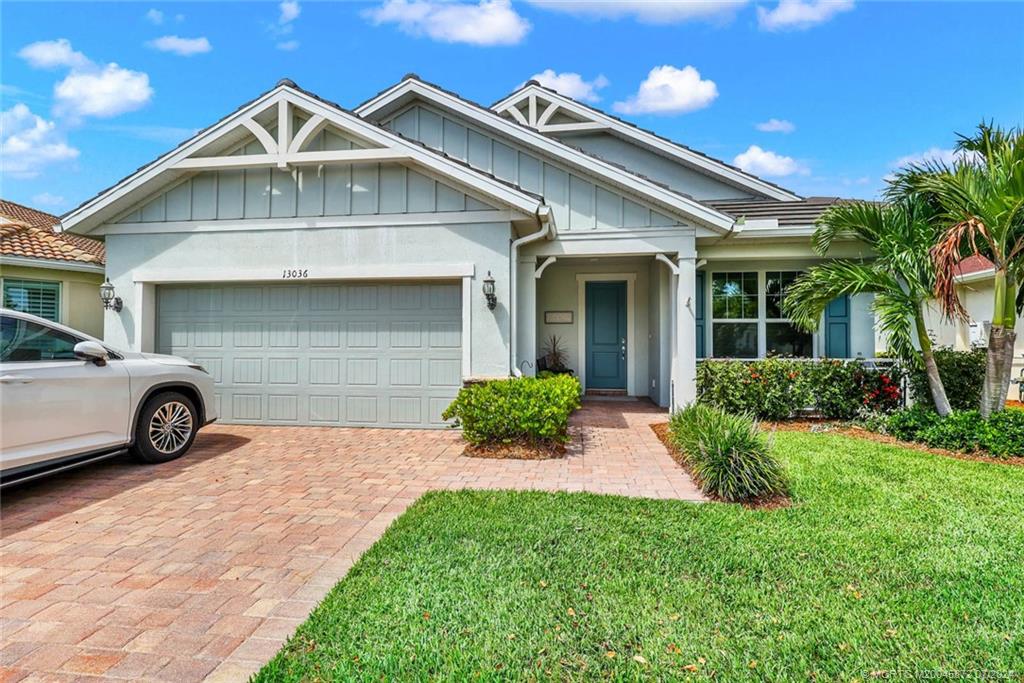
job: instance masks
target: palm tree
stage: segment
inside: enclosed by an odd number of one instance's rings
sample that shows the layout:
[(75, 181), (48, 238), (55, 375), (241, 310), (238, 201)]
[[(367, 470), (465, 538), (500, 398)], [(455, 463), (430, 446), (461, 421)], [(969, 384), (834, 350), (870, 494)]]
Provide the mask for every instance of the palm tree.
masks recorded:
[(951, 410), (926, 331), (924, 313), (935, 285), (935, 270), (929, 251), (941, 233), (933, 206), (919, 196), (911, 194), (893, 203), (851, 202), (834, 205), (819, 218), (812, 242), (816, 252), (824, 257), (837, 239), (854, 238), (872, 246), (878, 257), (869, 262), (840, 259), (812, 267), (795, 281), (787, 290), (783, 307), (795, 324), (809, 331), (816, 329), (828, 304), (840, 296), (867, 293), (874, 294), (872, 306), (881, 327), (887, 333), (890, 350), (900, 359), (925, 369), (936, 410), (945, 417)]
[(1016, 335), (1014, 328), (1024, 300), (1018, 292), (1024, 277), (1024, 137), (1019, 129), (1004, 130), (982, 122), (974, 136), (960, 136), (957, 144), (958, 158), (951, 164), (934, 161), (912, 166), (898, 174), (892, 186), (894, 192), (915, 191), (928, 194), (940, 207), (948, 226), (932, 251), (936, 271), (935, 294), (945, 314), (952, 318), (966, 318), (966, 313), (957, 295), (955, 275), (957, 263), (970, 254), (983, 254), (993, 262), (995, 273), (992, 325), (989, 336), (985, 381), (979, 409), (984, 419), (1004, 408), (1012, 372), (1012, 362)]

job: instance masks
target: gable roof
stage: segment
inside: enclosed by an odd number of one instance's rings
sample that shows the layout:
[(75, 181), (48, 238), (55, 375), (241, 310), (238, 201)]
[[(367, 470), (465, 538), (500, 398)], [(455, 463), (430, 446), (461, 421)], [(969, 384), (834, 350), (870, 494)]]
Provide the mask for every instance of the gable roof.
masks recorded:
[(708, 205), (621, 166), (547, 136), (528, 126), (501, 116), (492, 110), (412, 74), (407, 74), (401, 81), (356, 107), (354, 111), (359, 117), (384, 116), (394, 112), (416, 99), (439, 105), (483, 126), (512, 138), (529, 147), (643, 198), (670, 213), (681, 216), (724, 234), (732, 228), (734, 222), (732, 218)]
[[(799, 200), (800, 196), (776, 184), (758, 177), (734, 166), (608, 113), (543, 86), (533, 79), (492, 105), (491, 109), (498, 113), (505, 112), (538, 95), (551, 104), (557, 105), (553, 110), (543, 112), (549, 117), (556, 111), (567, 112), (584, 125), (571, 127), (580, 130), (605, 130), (692, 169), (731, 185), (747, 190), (765, 197), (782, 201)], [(556, 125), (547, 127), (556, 132), (560, 127)], [(542, 123), (539, 127), (542, 133), (546, 127)]]
[(753, 221), (776, 220), (779, 226), (813, 226), (819, 217), (831, 206), (842, 201), (840, 197), (810, 197), (797, 201), (780, 201), (768, 199), (728, 200), (711, 200), (707, 203), (736, 218), (748, 222)]
[(56, 232), (54, 228), (61, 223), (57, 216), (0, 198), (0, 256), (70, 262), (102, 267), (106, 261), (103, 242), (82, 236)]
[[(255, 98), (171, 150), (80, 205), (63, 216), (63, 229), (87, 233), (168, 184), (195, 171), (213, 168), (217, 162), (239, 168), (249, 165), (280, 166), (295, 163), (329, 163), (332, 158), (344, 159), (341, 163), (396, 161), (427, 169), (448, 182), (464, 187), (529, 217), (537, 216), (543, 204), (542, 199), (506, 182), (479, 172), (462, 163), (364, 120), (338, 105), (300, 88), (292, 81), (283, 79), (272, 89)], [(368, 142), (371, 148), (329, 152), (302, 152), (302, 143), (312, 137), (311, 131), (296, 131), (294, 137), (279, 137), (280, 149), (276, 148), (273, 136), (252, 118), (277, 106), (279, 111), (290, 111), (289, 107), (296, 107), (315, 118), (320, 127), (329, 125)], [(195, 155), (217, 142), (246, 129), (255, 134), (268, 153), (209, 158)]]

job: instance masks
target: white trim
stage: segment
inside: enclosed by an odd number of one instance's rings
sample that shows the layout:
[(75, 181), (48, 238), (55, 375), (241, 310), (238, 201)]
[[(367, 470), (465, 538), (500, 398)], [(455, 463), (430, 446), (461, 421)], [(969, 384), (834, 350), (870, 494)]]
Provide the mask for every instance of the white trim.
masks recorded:
[(402, 162), (411, 160), (411, 154), (402, 150), (387, 148), (370, 148), (364, 149), (294, 152), (279, 155), (263, 154), (218, 156), (210, 157), (192, 157), (179, 161), (170, 168), (174, 170), (207, 171), (230, 169), (292, 166), (309, 165), (346, 165), (377, 162)]
[(584, 153), (528, 127), (502, 117), (495, 111), (482, 108), (420, 81), (407, 79), (360, 106), (355, 111), (358, 116), (365, 118), (410, 94), (444, 107), (471, 121), (475, 121), (510, 138), (581, 169), (660, 205), (669, 211), (704, 224), (724, 234), (732, 228), (734, 220), (720, 211), (665, 188), (654, 182), (628, 172), (608, 162)]
[(655, 254), (655, 258), (659, 261), (665, 264), (673, 275), (679, 275), (679, 268), (678, 264), (671, 260), (666, 254), (662, 253)]
[(481, 223), (508, 222), (524, 219), (524, 215), (514, 211), (504, 210), (430, 213), (384, 214), (255, 219), (214, 219), (195, 221), (141, 222), (113, 224), (106, 224), (94, 232), (98, 235), (174, 233), (282, 230), (344, 228), (355, 229), (360, 228)]
[(285, 280), (282, 267), (227, 270), (221, 267), (191, 267), (142, 269), (131, 272), (133, 282), (162, 283), (246, 282), (271, 282), (299, 284), (306, 281), (341, 280), (373, 280), (452, 279), (471, 277), (475, 274), (475, 266), (471, 263), (437, 264), (377, 264), (353, 266), (334, 266), (309, 269), (308, 277)]
[(268, 155), (276, 155), (278, 151), (277, 143), (266, 129), (253, 119), (249, 118), (242, 121), (241, 124), (253, 134), (261, 144)]
[[(294, 104), (312, 115), (320, 115), (333, 125), (373, 146), (388, 148), (403, 154), (412, 164), (430, 169), (448, 182), (476, 190), (484, 196), (530, 215), (535, 215), (542, 203), (539, 199), (482, 174), (360, 118), (286, 85), (281, 85), (225, 119), (196, 135), (189, 141), (169, 152), (69, 213), (63, 219), (63, 229), (86, 234), (123, 209), (115, 205), (121, 201), (140, 201), (165, 185), (160, 180), (165, 173), (172, 172), (175, 166), (254, 115), (276, 105), (280, 110)], [(321, 152), (299, 152), (299, 158), (313, 160)]]
[(609, 126), (596, 122), (581, 122), (579, 123), (551, 124), (538, 126), (539, 131), (545, 133), (553, 133), (588, 132), (593, 131), (608, 130)]
[(637, 375), (636, 371), (635, 332), (635, 291), (636, 273), (597, 273), (589, 274), (581, 273), (576, 275), (577, 285), (578, 333), (578, 350), (580, 357), (579, 379), (584, 392), (586, 388), (586, 369), (587, 361), (586, 338), (586, 282), (612, 282), (625, 281), (627, 285), (626, 299), (627, 311), (627, 328), (626, 391), (629, 396), (639, 396), (636, 385)]
[(691, 226), (679, 225), (681, 226), (663, 227), (644, 229), (605, 229), (562, 231), (559, 235), (559, 239), (563, 241), (576, 241), (606, 239), (622, 239), (626, 240), (641, 239), (653, 237), (677, 237), (681, 234), (690, 234), (695, 230)]
[(954, 276), (954, 280), (959, 284), (969, 283), (994, 278), (995, 274), (995, 268), (991, 267), (983, 270)]
[(462, 312), (462, 328), (461, 332), (462, 352), (461, 374), (463, 382), (472, 376), (472, 287), (473, 279), (471, 275), (466, 275), (461, 278), (462, 289), (461, 296)]
[(783, 201), (801, 199), (798, 195), (775, 186), (757, 177), (663, 139), (654, 134), (635, 127), (595, 109), (580, 104), (569, 98), (535, 85), (526, 85), (492, 106), (492, 110), (498, 111), (514, 105), (525, 97), (534, 97), (538, 95), (551, 102), (557, 102), (563, 109), (585, 119), (599, 123), (623, 137), (629, 138), (665, 155), (669, 156), (690, 167), (695, 168), (732, 184), (747, 188), (769, 197)]
[(540, 280), (544, 271), (544, 270), (557, 261), (557, 256), (548, 256), (535, 271), (534, 278)]
[(59, 270), (104, 274), (105, 270), (104, 265), (49, 259), (42, 259), (29, 257), (13, 256), (0, 256), (0, 265)]
[(327, 121), (324, 116), (318, 114), (309, 118), (295, 134), (289, 146), (288, 153), (293, 154), (301, 152), (303, 147), (308, 140), (320, 132), (327, 125)]

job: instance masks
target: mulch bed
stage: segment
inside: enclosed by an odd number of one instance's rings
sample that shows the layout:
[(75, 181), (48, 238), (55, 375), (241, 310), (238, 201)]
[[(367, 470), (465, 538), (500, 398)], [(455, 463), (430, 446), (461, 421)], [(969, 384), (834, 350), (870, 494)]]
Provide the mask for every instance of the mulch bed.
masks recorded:
[(858, 426), (845, 423), (824, 420), (801, 419), (783, 422), (762, 422), (761, 427), (766, 431), (790, 431), (838, 434), (889, 445), (895, 445), (912, 450), (959, 459), (1020, 467), (1024, 467), (1024, 458), (1001, 458), (975, 453), (967, 453), (931, 447), (919, 443), (900, 440), (894, 437), (873, 432)]
[[(669, 439), (669, 423), (657, 423), (649, 425), (651, 428), (673, 458), (695, 482), (698, 481), (683, 455)], [(755, 510), (770, 510), (791, 507), (792, 501), (788, 496), (778, 495), (751, 500), (740, 503), (745, 508)], [(728, 502), (714, 495), (703, 492), (712, 501), (724, 503)]]
[(565, 457), (567, 450), (564, 445), (542, 445), (500, 444), (477, 445), (467, 444), (462, 453), (468, 457), (498, 459), (541, 460), (556, 459)]

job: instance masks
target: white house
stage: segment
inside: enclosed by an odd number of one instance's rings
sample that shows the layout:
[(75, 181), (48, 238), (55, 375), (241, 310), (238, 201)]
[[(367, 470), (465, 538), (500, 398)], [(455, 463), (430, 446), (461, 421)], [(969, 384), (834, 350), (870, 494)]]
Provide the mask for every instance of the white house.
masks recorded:
[[(816, 335), (795, 331), (779, 310), (780, 291), (797, 273), (817, 260), (809, 241), (814, 219), (835, 199), (801, 197), (788, 190), (530, 82), (488, 109), (412, 75), (349, 111), (285, 81), (64, 216), (64, 229), (106, 240), (107, 272), (124, 309), (106, 314), (105, 337), (111, 344), (188, 356), (209, 368), (219, 387), (220, 413), (227, 422), (432, 427), (465, 379), (534, 372), (547, 340), (557, 335), (585, 389), (649, 397), (660, 405), (677, 405), (693, 399), (698, 357), (758, 357), (770, 353), (838, 357), (873, 356), (873, 323), (868, 296), (834, 302)], [(866, 257), (868, 247), (852, 242), (839, 245), (835, 256)]]

